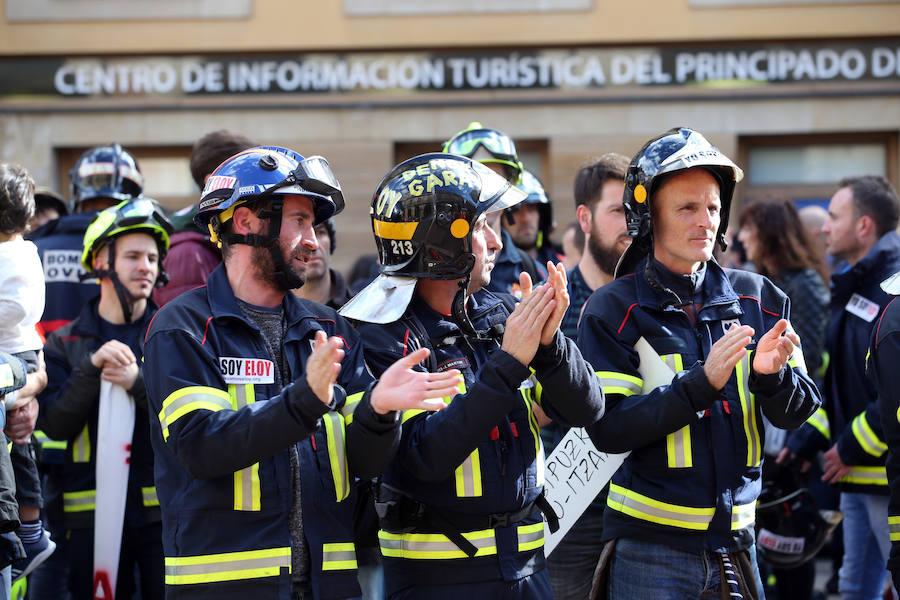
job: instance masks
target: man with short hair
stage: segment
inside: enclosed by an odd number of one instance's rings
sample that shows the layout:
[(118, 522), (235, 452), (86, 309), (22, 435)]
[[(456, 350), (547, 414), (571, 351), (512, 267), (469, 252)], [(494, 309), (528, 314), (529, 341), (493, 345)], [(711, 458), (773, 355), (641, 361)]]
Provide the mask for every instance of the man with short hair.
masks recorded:
[(306, 278), (303, 286), (294, 290), (295, 295), (330, 307), (337, 310), (353, 297), (342, 275), (337, 271), (331, 268), (331, 259), (336, 246), (336, 231), (333, 218), (330, 218), (315, 226), (314, 230), (318, 244), (318, 248), (311, 256), (306, 268)]
[(862, 176), (843, 179), (829, 202), (828, 218), (822, 228), (828, 253), (847, 265), (831, 274), (831, 313), (826, 335), (826, 347), (831, 358), (825, 376), (825, 403), (822, 411), (789, 438), (788, 447), (779, 458), (798, 456), (807, 461), (814, 460), (817, 452), (824, 452), (823, 481), (840, 485), (840, 506), (843, 513), (844, 556), (839, 575), (839, 590), (844, 598), (874, 598), (881, 594), (885, 577), (884, 565), (889, 556), (890, 540), (887, 522), (888, 510), (888, 484), (885, 468), (886, 445), (876, 402), (877, 391), (865, 374), (865, 358), (878, 316), (893, 297), (880, 288), (881, 282), (900, 269), (900, 237), (895, 230), (900, 219), (900, 201), (893, 186), (883, 176)]
[(710, 596), (754, 598), (762, 596), (755, 550), (754, 525), (765, 439), (763, 416), (782, 429), (800, 426), (821, 402), (815, 385), (791, 356), (800, 339), (788, 329), (789, 299), (770, 282), (757, 274), (721, 268), (713, 258), (713, 246), (724, 242), (731, 199), (743, 172), (698, 132), (678, 127), (651, 139), (632, 159), (625, 178), (624, 201), (628, 232), (634, 239), (620, 260), (614, 281), (598, 289), (586, 303), (578, 331), (579, 346), (600, 377), (609, 402), (605, 417), (587, 429), (599, 451), (630, 454), (611, 479), (602, 536), (611, 545), (599, 572), (607, 578), (610, 600), (649, 598), (668, 600)]
[[(94, 565), (95, 523), (112, 517), (93, 514), (97, 496), (97, 452), (102, 380), (118, 384), (134, 398), (135, 414), (129, 452), (129, 468), (116, 597), (131, 597), (137, 587), (134, 578), (136, 568), (140, 574), (141, 595), (145, 598), (161, 598), (163, 587), (161, 531), (153, 481), (153, 458), (148, 438), (149, 420), (139, 341), (157, 310), (150, 297), (161, 271), (159, 265), (167, 250), (171, 226), (154, 200), (139, 197), (100, 212), (85, 233), (81, 264), (88, 274), (100, 280), (100, 294), (84, 307), (77, 318), (50, 335), (45, 348), (49, 385), (39, 397), (41, 408), (38, 424), (50, 439), (68, 441), (61, 478), (69, 569), (68, 588), (74, 600), (95, 598)], [(116, 427), (129, 427), (128, 423), (117, 423)]]
[(223, 263), (212, 272), (205, 286), (182, 294), (161, 309), (144, 338), (149, 399), (152, 412), (150, 436), (156, 459), (156, 481), (162, 513), (167, 595), (183, 598), (337, 599), (359, 597), (353, 525), (356, 491), (355, 476), (365, 480), (377, 475), (371, 461), (387, 452), (395, 441), (396, 410), (441, 408), (440, 403), (425, 400), (450, 393), (459, 384), (458, 370), (437, 374), (414, 373), (409, 369), (428, 355), (427, 350), (408, 354), (374, 383), (363, 361), (362, 346), (353, 327), (330, 308), (298, 298), (289, 291), (303, 284), (317, 241), (312, 228), (342, 210), (344, 203), (340, 186), (323, 157), (306, 158), (284, 147), (254, 147), (227, 159), (206, 182), (195, 221), (222, 243)]
[(577, 327), (583, 305), (594, 290), (612, 281), (619, 258), (632, 241), (627, 232), (622, 197), (625, 175), (629, 160), (621, 154), (608, 153), (580, 168), (573, 183), (577, 222), (586, 239), (581, 261), (567, 274), (569, 282), (570, 306), (561, 326), (563, 333), (574, 339), (577, 334)]

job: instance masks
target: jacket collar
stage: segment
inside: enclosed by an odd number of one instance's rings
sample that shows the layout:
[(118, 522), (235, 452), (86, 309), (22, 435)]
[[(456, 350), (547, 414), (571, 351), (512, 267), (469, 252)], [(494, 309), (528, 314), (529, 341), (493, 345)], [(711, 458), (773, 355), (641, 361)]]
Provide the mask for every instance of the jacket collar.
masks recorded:
[[(98, 294), (89, 300), (82, 308), (77, 319), (73, 325), (73, 334), (84, 336), (92, 336), (97, 337), (101, 327), (101, 318), (98, 311), (100, 299), (100, 294)], [(158, 308), (152, 298), (148, 298), (147, 307), (142, 316), (131, 324), (146, 329)]]
[[(718, 320), (737, 317), (743, 314), (739, 297), (733, 288), (724, 270), (715, 260), (707, 261), (702, 279), (695, 282), (697, 286), (693, 301), (702, 303), (697, 315), (700, 321)], [(635, 270), (637, 300), (640, 306), (654, 310), (675, 311), (682, 310), (674, 305), (674, 296), (651, 285), (647, 279), (647, 265), (650, 260), (654, 261), (651, 273), (656, 272), (664, 282), (671, 283), (675, 278), (686, 277), (673, 273), (647, 255), (640, 260)], [(687, 289), (693, 284), (686, 281), (682, 288)], [(682, 298), (684, 302), (689, 298)]]
[[(206, 292), (211, 314), (214, 319), (231, 318), (239, 320), (254, 330), (258, 330), (255, 324), (248, 320), (242, 312), (228, 280), (224, 262), (214, 269), (207, 279)], [(305, 337), (309, 331), (323, 328), (315, 321), (314, 316), (305, 309), (301, 301), (292, 293), (285, 293), (281, 306), (284, 312), (287, 328), (285, 341)]]
[(862, 259), (854, 265), (842, 271), (833, 273), (831, 279), (833, 299), (844, 299), (867, 283), (877, 284), (895, 271), (895, 267), (900, 260), (900, 235), (895, 231), (890, 231), (881, 237)]

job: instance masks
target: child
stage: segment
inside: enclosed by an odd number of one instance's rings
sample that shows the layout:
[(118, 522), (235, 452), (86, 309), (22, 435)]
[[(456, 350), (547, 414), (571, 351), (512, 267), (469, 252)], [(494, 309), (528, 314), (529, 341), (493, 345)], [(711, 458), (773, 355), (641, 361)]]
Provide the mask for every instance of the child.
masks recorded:
[[(34, 212), (34, 181), (23, 167), (0, 163), (0, 350), (14, 355), (26, 363), (29, 374), (40, 370), (38, 353), (42, 350), (43, 343), (35, 327), (43, 312), (45, 290), (42, 267), (35, 245), (22, 237)], [(16, 531), (26, 551), (26, 557), (13, 563), (13, 579), (25, 576), (53, 553), (55, 545), (43, 529), (39, 516), (41, 504), (40, 483), (31, 446), (21, 442), (11, 450), (11, 458), (16, 475), (20, 525)], [(17, 409), (19, 405), (10, 394), (5, 403), (5, 410)]]

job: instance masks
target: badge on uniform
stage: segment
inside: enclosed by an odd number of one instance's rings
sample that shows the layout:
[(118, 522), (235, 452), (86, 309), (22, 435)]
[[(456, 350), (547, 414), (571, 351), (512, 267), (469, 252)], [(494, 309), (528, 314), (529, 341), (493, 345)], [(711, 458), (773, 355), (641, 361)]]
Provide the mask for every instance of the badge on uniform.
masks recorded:
[(223, 357), (219, 357), (220, 370), (227, 384), (242, 384), (246, 383), (257, 384), (274, 384), (274, 363), (269, 360), (257, 358)]
[(721, 325), (723, 330), (723, 334), (727, 334), (728, 331), (734, 326), (740, 326), (740, 321), (737, 317), (732, 319), (721, 320)]
[(868, 322), (872, 322), (877, 316), (880, 310), (879, 305), (856, 293), (853, 293), (845, 308), (848, 312)]

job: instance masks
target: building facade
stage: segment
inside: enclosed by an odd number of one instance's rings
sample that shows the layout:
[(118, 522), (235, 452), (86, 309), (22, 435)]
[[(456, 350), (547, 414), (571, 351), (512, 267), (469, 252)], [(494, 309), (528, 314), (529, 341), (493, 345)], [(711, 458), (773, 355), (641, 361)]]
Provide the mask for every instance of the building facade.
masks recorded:
[(898, 185), (900, 107), (900, 2), (773, 0), (632, 0), (494, 0), (490, 1), (336, 0), (327, 4), (281, 0), (128, 0), (0, 0), (0, 160), (25, 164), (40, 183), (68, 193), (68, 172), (81, 150), (115, 140), (137, 155), (147, 180), (147, 193), (173, 209), (196, 201), (197, 194), (186, 163), (194, 140), (215, 129), (228, 129), (267, 144), (278, 144), (327, 157), (344, 186), (349, 208), (338, 219), (337, 267), (346, 270), (358, 254), (374, 252), (368, 216), (369, 199), (383, 174), (404, 157), (439, 149), (442, 142), (474, 120), (503, 131), (515, 138), (527, 167), (540, 177), (552, 199), (559, 229), (574, 218), (572, 183), (579, 164), (608, 150), (631, 156), (650, 137), (678, 124), (698, 129), (743, 167), (747, 175), (736, 202), (777, 193), (803, 203), (827, 201), (841, 176), (881, 173)]

